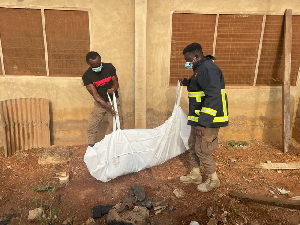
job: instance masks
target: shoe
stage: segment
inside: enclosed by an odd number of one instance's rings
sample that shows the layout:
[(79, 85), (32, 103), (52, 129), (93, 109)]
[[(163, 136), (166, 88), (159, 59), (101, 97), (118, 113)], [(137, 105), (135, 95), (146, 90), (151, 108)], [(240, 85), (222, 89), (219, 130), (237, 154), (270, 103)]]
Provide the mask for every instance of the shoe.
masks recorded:
[(181, 182), (186, 183), (193, 183), (200, 184), (202, 181), (202, 177), (200, 172), (200, 168), (199, 167), (195, 167), (193, 168), (192, 168), (191, 172), (185, 176), (181, 176), (180, 179)]
[(198, 185), (197, 190), (201, 192), (207, 192), (220, 186), (220, 181), (217, 176), (216, 172), (215, 172), (212, 174), (208, 175), (208, 179), (205, 182)]

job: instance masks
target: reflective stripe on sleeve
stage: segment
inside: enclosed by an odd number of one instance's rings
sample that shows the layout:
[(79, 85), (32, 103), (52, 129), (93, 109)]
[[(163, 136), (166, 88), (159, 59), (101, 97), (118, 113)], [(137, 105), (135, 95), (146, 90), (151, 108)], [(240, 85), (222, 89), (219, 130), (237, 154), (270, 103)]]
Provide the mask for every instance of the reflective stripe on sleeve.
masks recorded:
[(217, 112), (216, 110), (210, 108), (204, 107), (202, 107), (201, 112), (214, 116), (216, 116)]
[(223, 122), (227, 122), (229, 120), (228, 117), (229, 116), (224, 116), (222, 117), (215, 117), (213, 121), (213, 123)]
[(188, 116), (188, 120), (196, 122), (198, 122), (198, 118), (200, 117), (191, 116)]

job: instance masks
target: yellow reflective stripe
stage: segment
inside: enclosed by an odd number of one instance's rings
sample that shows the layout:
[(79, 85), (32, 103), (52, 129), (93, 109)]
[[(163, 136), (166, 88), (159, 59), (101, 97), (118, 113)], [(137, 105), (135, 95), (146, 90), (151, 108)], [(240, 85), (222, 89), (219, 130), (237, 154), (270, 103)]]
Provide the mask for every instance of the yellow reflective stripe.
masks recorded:
[(203, 107), (201, 110), (202, 113), (204, 113), (214, 116), (216, 116), (217, 111), (210, 108)]
[(213, 121), (213, 123), (221, 122), (225, 122), (229, 120), (228, 117), (229, 116), (224, 116), (222, 117), (215, 117)]
[(204, 97), (205, 95), (203, 91), (199, 91), (201, 92), (188, 92), (188, 97), (195, 97), (197, 102), (201, 102), (201, 97)]
[(198, 92), (188, 92), (188, 97), (204, 96), (205, 96), (204, 92), (202, 91)]
[(195, 113), (198, 115), (200, 115), (200, 110), (195, 110)]
[(225, 89), (223, 89), (221, 90), (222, 100), (223, 110), (224, 116), (225, 116), (229, 115), (227, 113), (227, 106), (226, 99), (225, 95), (226, 95)]
[(188, 116), (188, 120), (196, 122), (198, 122), (198, 117), (192, 116)]

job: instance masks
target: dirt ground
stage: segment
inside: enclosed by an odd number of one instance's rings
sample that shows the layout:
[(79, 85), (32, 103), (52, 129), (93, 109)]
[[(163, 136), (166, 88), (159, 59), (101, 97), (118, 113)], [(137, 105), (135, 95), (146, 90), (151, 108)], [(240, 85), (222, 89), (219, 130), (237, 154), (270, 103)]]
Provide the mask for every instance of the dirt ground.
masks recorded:
[[(131, 186), (139, 185), (144, 188), (147, 199), (153, 199), (159, 192), (168, 202), (167, 208), (155, 216), (154, 210), (150, 210), (149, 224), (153, 225), (182, 224), (188, 224), (192, 221), (197, 221), (201, 224), (207, 224), (212, 217), (220, 218), (218, 224), (288, 224), (293, 225), (300, 224), (300, 210), (296, 210), (241, 201), (229, 196), (228, 192), (232, 190), (244, 193), (287, 199), (291, 197), (300, 196), (300, 170), (268, 170), (251, 168), (256, 164), (268, 161), (275, 162), (300, 162), (300, 149), (299, 144), (295, 143), (290, 147), (289, 153), (283, 154), (279, 146), (264, 143), (256, 141), (245, 147), (226, 147), (227, 143), (221, 143), (215, 153), (219, 177), (221, 181), (221, 187), (208, 193), (198, 193), (196, 184), (184, 184), (179, 182), (179, 177), (189, 170), (188, 153), (183, 154), (168, 161), (161, 165), (135, 173), (123, 176), (106, 183), (98, 181), (90, 175), (83, 160), (87, 146), (54, 146), (47, 148), (22, 151), (9, 158), (0, 158), (0, 174), (1, 178), (0, 185), (0, 224), (61, 224), (68, 218), (73, 218), (73, 224), (83, 224), (92, 216), (91, 207), (103, 204), (118, 204), (128, 192)], [(43, 154), (54, 151), (67, 153), (70, 160), (66, 163), (42, 165), (38, 163)], [(47, 218), (28, 222), (28, 211), (41, 206), (47, 211)], [(59, 184), (56, 174), (63, 171), (70, 172), (70, 181), (66, 184)], [(54, 186), (52, 190), (44, 192), (36, 192), (34, 189), (48, 185)], [(184, 193), (183, 198), (178, 198), (172, 193), (176, 189), (181, 189)], [(107, 224), (105, 216), (94, 221), (99, 224)], [(280, 194), (277, 188), (283, 188), (291, 192), (285, 195)]]

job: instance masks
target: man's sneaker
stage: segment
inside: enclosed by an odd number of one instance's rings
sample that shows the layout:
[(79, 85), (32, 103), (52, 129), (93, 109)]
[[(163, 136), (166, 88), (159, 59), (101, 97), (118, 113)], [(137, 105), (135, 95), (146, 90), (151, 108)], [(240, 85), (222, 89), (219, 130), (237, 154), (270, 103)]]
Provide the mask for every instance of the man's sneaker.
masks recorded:
[(186, 183), (193, 183), (200, 184), (202, 181), (202, 177), (200, 172), (200, 168), (199, 167), (195, 167), (193, 168), (192, 168), (191, 172), (185, 176), (181, 176), (180, 179), (181, 182)]
[(220, 186), (220, 181), (217, 176), (216, 172), (213, 172), (215, 173), (209, 175), (207, 180), (205, 182), (198, 185), (197, 190), (203, 192), (207, 192)]

